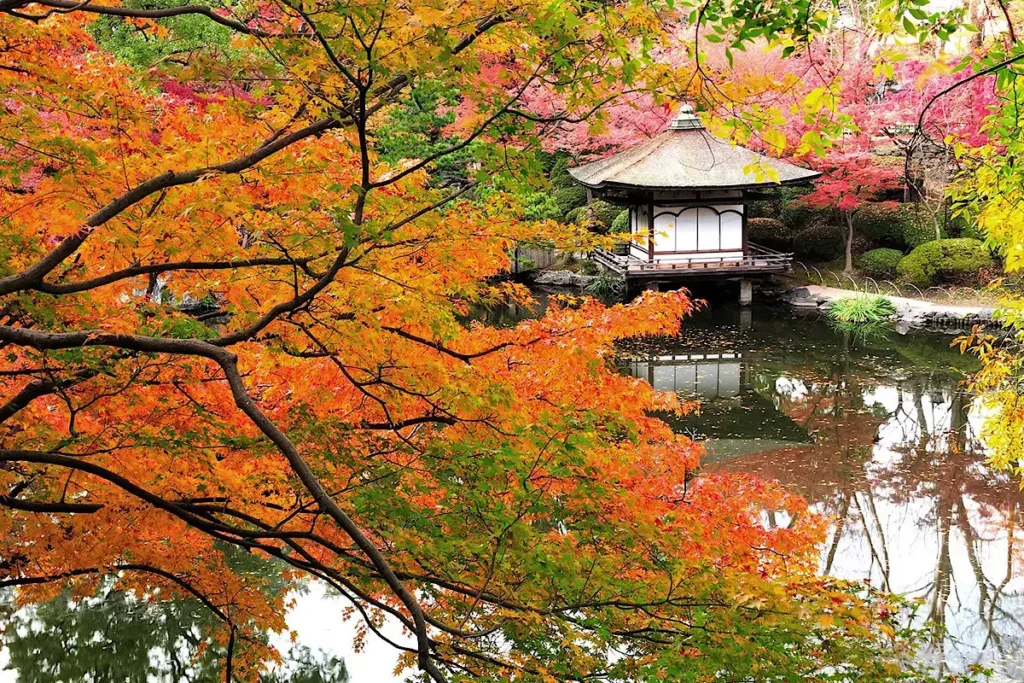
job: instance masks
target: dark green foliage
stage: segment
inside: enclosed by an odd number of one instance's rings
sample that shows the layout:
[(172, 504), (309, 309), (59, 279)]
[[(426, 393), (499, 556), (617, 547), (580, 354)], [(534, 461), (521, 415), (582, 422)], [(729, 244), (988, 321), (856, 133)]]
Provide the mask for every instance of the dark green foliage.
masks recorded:
[(567, 212), (562, 220), (566, 223), (575, 223), (579, 221), (586, 207), (578, 207)]
[(857, 268), (870, 277), (881, 279), (891, 279), (896, 277), (898, 264), (904, 255), (900, 250), (885, 248), (879, 248), (864, 253), (856, 261)]
[(893, 202), (879, 202), (866, 205), (857, 210), (854, 216), (854, 233), (864, 236), (876, 246), (897, 249), (913, 248), (928, 241), (935, 240), (935, 224), (930, 211), (925, 205), (913, 203), (903, 204)]
[[(6, 671), (16, 671), (18, 683), (41, 683), (91, 681), (116, 683), (150, 683), (154, 681), (194, 681), (198, 683), (218, 683), (224, 679), (223, 671), (225, 651), (210, 640), (209, 634), (221, 625), (211, 612), (196, 599), (183, 599), (148, 603), (122, 591), (102, 589), (95, 596), (75, 602), (66, 594), (23, 611), (15, 611), (10, 601), (0, 607), (0, 624), (8, 657)], [(344, 683), (348, 678), (343, 661), (332, 656), (320, 661), (307, 648), (295, 648), (281, 670), (262, 675), (259, 683)]]
[(571, 157), (567, 155), (562, 155), (557, 157), (550, 172), (550, 182), (559, 190), (575, 188), (580, 187), (578, 183), (570, 176), (567, 169), (574, 164)]
[(621, 279), (613, 276), (606, 272), (602, 271), (599, 277), (587, 285), (584, 289), (589, 294), (603, 300), (609, 300), (615, 297), (623, 291), (625, 282)]
[(898, 204), (890, 202), (867, 204), (858, 209), (853, 216), (855, 233), (864, 236), (877, 246), (901, 250), (904, 246), (903, 225)]
[[(11, 590), (0, 591), (0, 635), (8, 658), (1, 672), (15, 672), (18, 683), (86, 682), (107, 683), (143, 683), (166, 682), (221, 683), (224, 679), (225, 648), (214, 640), (214, 632), (225, 627), (218, 618), (200, 602), (192, 597), (145, 602), (134, 594), (114, 589), (110, 580), (103, 580), (95, 595), (77, 600), (64, 593), (49, 601), (17, 609)], [(332, 656), (316, 657), (308, 648), (293, 646), (285, 655), (280, 669), (261, 675), (258, 683), (344, 683), (349, 679), (343, 661)], [(252, 575), (264, 580), (267, 594), (281, 594), (291, 587), (277, 564), (231, 548), (226, 557), (232, 573)], [(243, 640), (236, 643), (235, 657), (250, 644)], [(270, 634), (260, 633), (258, 637), (265, 640)]]
[[(434, 155), (459, 143), (459, 139), (445, 135), (445, 128), (454, 121), (454, 106), (459, 98), (455, 91), (430, 84), (425, 84), (410, 91), (408, 95), (388, 113), (388, 124), (377, 129), (375, 144), (381, 159), (391, 164), (399, 164), (406, 159), (420, 159)], [(471, 144), (455, 153), (444, 156), (431, 168), (431, 180), (434, 185), (461, 184), (470, 181), (469, 163), (474, 160), (479, 149), (479, 145)]]
[(621, 210), (615, 217), (611, 225), (611, 233), (630, 233), (630, 222), (629, 209)]
[(764, 200), (762, 201), (757, 201), (746, 204), (745, 212), (748, 218), (764, 218), (779, 219), (782, 209), (780, 200)]
[(575, 186), (557, 190), (554, 195), (554, 199), (558, 207), (560, 215), (564, 217), (569, 211), (587, 204), (587, 194), (586, 189), (576, 184)]
[(793, 232), (785, 223), (773, 218), (748, 218), (747, 225), (749, 241), (775, 250), (787, 251), (793, 249)]
[[(939, 239), (944, 239), (948, 236), (942, 228), (942, 216), (933, 216), (927, 208), (917, 204), (903, 204), (906, 216), (903, 237), (907, 248), (913, 249), (925, 243)], [(939, 228), (939, 237), (936, 236), (936, 224)]]
[(616, 218), (622, 211), (621, 207), (609, 203), (601, 200), (595, 200), (586, 206), (584, 210), (592, 219), (610, 228)]
[(919, 286), (925, 286), (973, 279), (981, 269), (993, 266), (991, 255), (981, 241), (968, 238), (958, 238), (933, 241), (922, 244), (901, 260), (898, 265), (898, 274)]
[(813, 225), (826, 224), (832, 222), (833, 216), (832, 210), (827, 208), (812, 208), (806, 205), (802, 198), (809, 191), (804, 188), (782, 188), (778, 193), (780, 198), (778, 202), (779, 208), (778, 219), (790, 227), (792, 232), (798, 232)]
[(840, 228), (828, 225), (816, 225), (798, 232), (794, 238), (794, 249), (797, 255), (816, 261), (828, 261), (836, 258), (843, 253), (844, 245), (844, 235)]

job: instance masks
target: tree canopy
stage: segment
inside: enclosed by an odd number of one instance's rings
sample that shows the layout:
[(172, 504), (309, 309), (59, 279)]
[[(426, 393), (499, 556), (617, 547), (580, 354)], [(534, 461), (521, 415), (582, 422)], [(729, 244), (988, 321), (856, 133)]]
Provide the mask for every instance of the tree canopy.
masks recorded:
[[(830, 19), (806, 0), (789, 3), (553, 0), (549, 3), (291, 0), (207, 4), (0, 0), (0, 548), (1, 586), (18, 586), (22, 602), (93, 594), (105, 582), (148, 601), (189, 598), (213, 614), (209, 638), (224, 655), (224, 680), (255, 680), (275, 654), (259, 634), (284, 628), (285, 595), (259, 574), (231, 571), (226, 545), (284, 563), (284, 577), (313, 576), (350, 600), (363, 636), (376, 637), (383, 614), (398, 620), (415, 638), (401, 664), (429, 680), (857, 680), (913, 678), (913, 634), (900, 628), (898, 601), (859, 585), (816, 576), (816, 551), (827, 522), (775, 483), (727, 473), (695, 477), (702, 448), (650, 415), (689, 409), (676, 398), (616, 372), (610, 358), (617, 339), (673, 332), (693, 306), (683, 293), (649, 294), (628, 306), (569, 300), (552, 305), (544, 317), (501, 330), (468, 320), (472, 305), (530, 299), (523, 287), (499, 280), (514, 242), (544, 241), (580, 250), (598, 239), (569, 226), (525, 220), (521, 198), (539, 185), (545, 139), (581, 122), (600, 132), (606, 104), (696, 96), (711, 80), (691, 77), (698, 58), (658, 59), (688, 22), (732, 52), (761, 39), (801, 46)], [(786, 527), (763, 524), (767, 513), (790, 519)]]

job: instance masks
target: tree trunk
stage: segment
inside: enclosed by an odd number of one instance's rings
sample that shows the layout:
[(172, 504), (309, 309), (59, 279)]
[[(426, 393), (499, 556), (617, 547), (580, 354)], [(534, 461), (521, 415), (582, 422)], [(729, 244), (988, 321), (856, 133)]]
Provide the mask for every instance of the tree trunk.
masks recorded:
[(853, 272), (853, 264), (852, 253), (854, 232), (853, 221), (853, 215), (852, 211), (844, 210), (843, 214), (847, 227), (847, 232), (845, 248), (845, 258), (844, 273), (849, 274)]

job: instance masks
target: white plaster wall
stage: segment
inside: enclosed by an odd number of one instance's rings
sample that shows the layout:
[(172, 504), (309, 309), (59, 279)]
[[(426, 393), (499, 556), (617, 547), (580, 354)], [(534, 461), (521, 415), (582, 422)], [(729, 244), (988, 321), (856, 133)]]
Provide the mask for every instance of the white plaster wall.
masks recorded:
[[(656, 252), (679, 252), (694, 251), (719, 253), (737, 251), (742, 252), (743, 243), (742, 224), (743, 205), (737, 204), (716, 205), (715, 208), (671, 205), (655, 205), (654, 243)], [(644, 216), (634, 229), (642, 231), (646, 216)]]

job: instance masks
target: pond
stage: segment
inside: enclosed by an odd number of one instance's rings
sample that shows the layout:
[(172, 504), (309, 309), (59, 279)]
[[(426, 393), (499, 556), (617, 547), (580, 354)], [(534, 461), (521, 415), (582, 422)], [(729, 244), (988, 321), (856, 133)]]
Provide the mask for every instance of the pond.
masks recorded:
[[(705, 469), (741, 471), (777, 480), (834, 520), (821, 553), (821, 571), (840, 577), (860, 580), (923, 600), (919, 619), (944, 627), (927, 655), (939, 669), (956, 672), (975, 662), (993, 666), (1000, 674), (995, 680), (1024, 680), (1024, 511), (1024, 499), (1014, 478), (985, 466), (985, 448), (978, 435), (982, 413), (961, 384), (971, 362), (949, 348), (950, 338), (927, 334), (854, 339), (831, 328), (825, 321), (776, 309), (715, 307), (688, 320), (679, 336), (628, 345), (618, 362), (622, 372), (650, 381), (655, 387), (700, 399), (700, 413), (669, 420), (675, 429), (706, 442)], [(394, 680), (395, 653), (372, 638), (359, 655), (352, 650), (353, 622), (341, 618), (346, 605), (315, 586), (298, 597), (287, 621), (298, 633), (297, 645), (322, 659), (327, 654), (345, 658), (353, 682)], [(67, 657), (68, 628), (82, 628), (83, 613), (65, 605), (64, 612), (46, 619), (22, 617), (17, 624), (24, 635), (34, 630), (36, 640), (26, 646), (26, 635), (0, 653), (0, 682), (47, 681), (29, 671), (46, 646)], [(86, 629), (107, 629), (106, 639), (127, 638), (123, 645), (144, 652), (160, 644), (139, 642), (138, 622), (101, 615)], [(493, 324), (510, 324), (537, 311), (495, 310), (483, 318)], [(389, 635), (402, 639), (398, 629), (385, 627)], [(117, 675), (99, 680), (129, 680)]]
[(834, 520), (821, 556), (821, 571), (840, 577), (870, 581), (873, 585), (923, 600), (919, 619), (945, 628), (928, 655), (941, 670), (960, 671), (974, 662), (990, 665), (1009, 680), (1024, 680), (1024, 662), (1019, 653), (1024, 637), (1024, 499), (1014, 478), (988, 469), (978, 432), (983, 415), (961, 383), (972, 362), (949, 348), (950, 337), (926, 334), (854, 340), (824, 322), (781, 311), (718, 310), (689, 322), (678, 337), (635, 346), (622, 362), (623, 371), (646, 379), (656, 387), (700, 399), (700, 413), (670, 420), (675, 429), (706, 442), (705, 469), (739, 471), (777, 480)]

